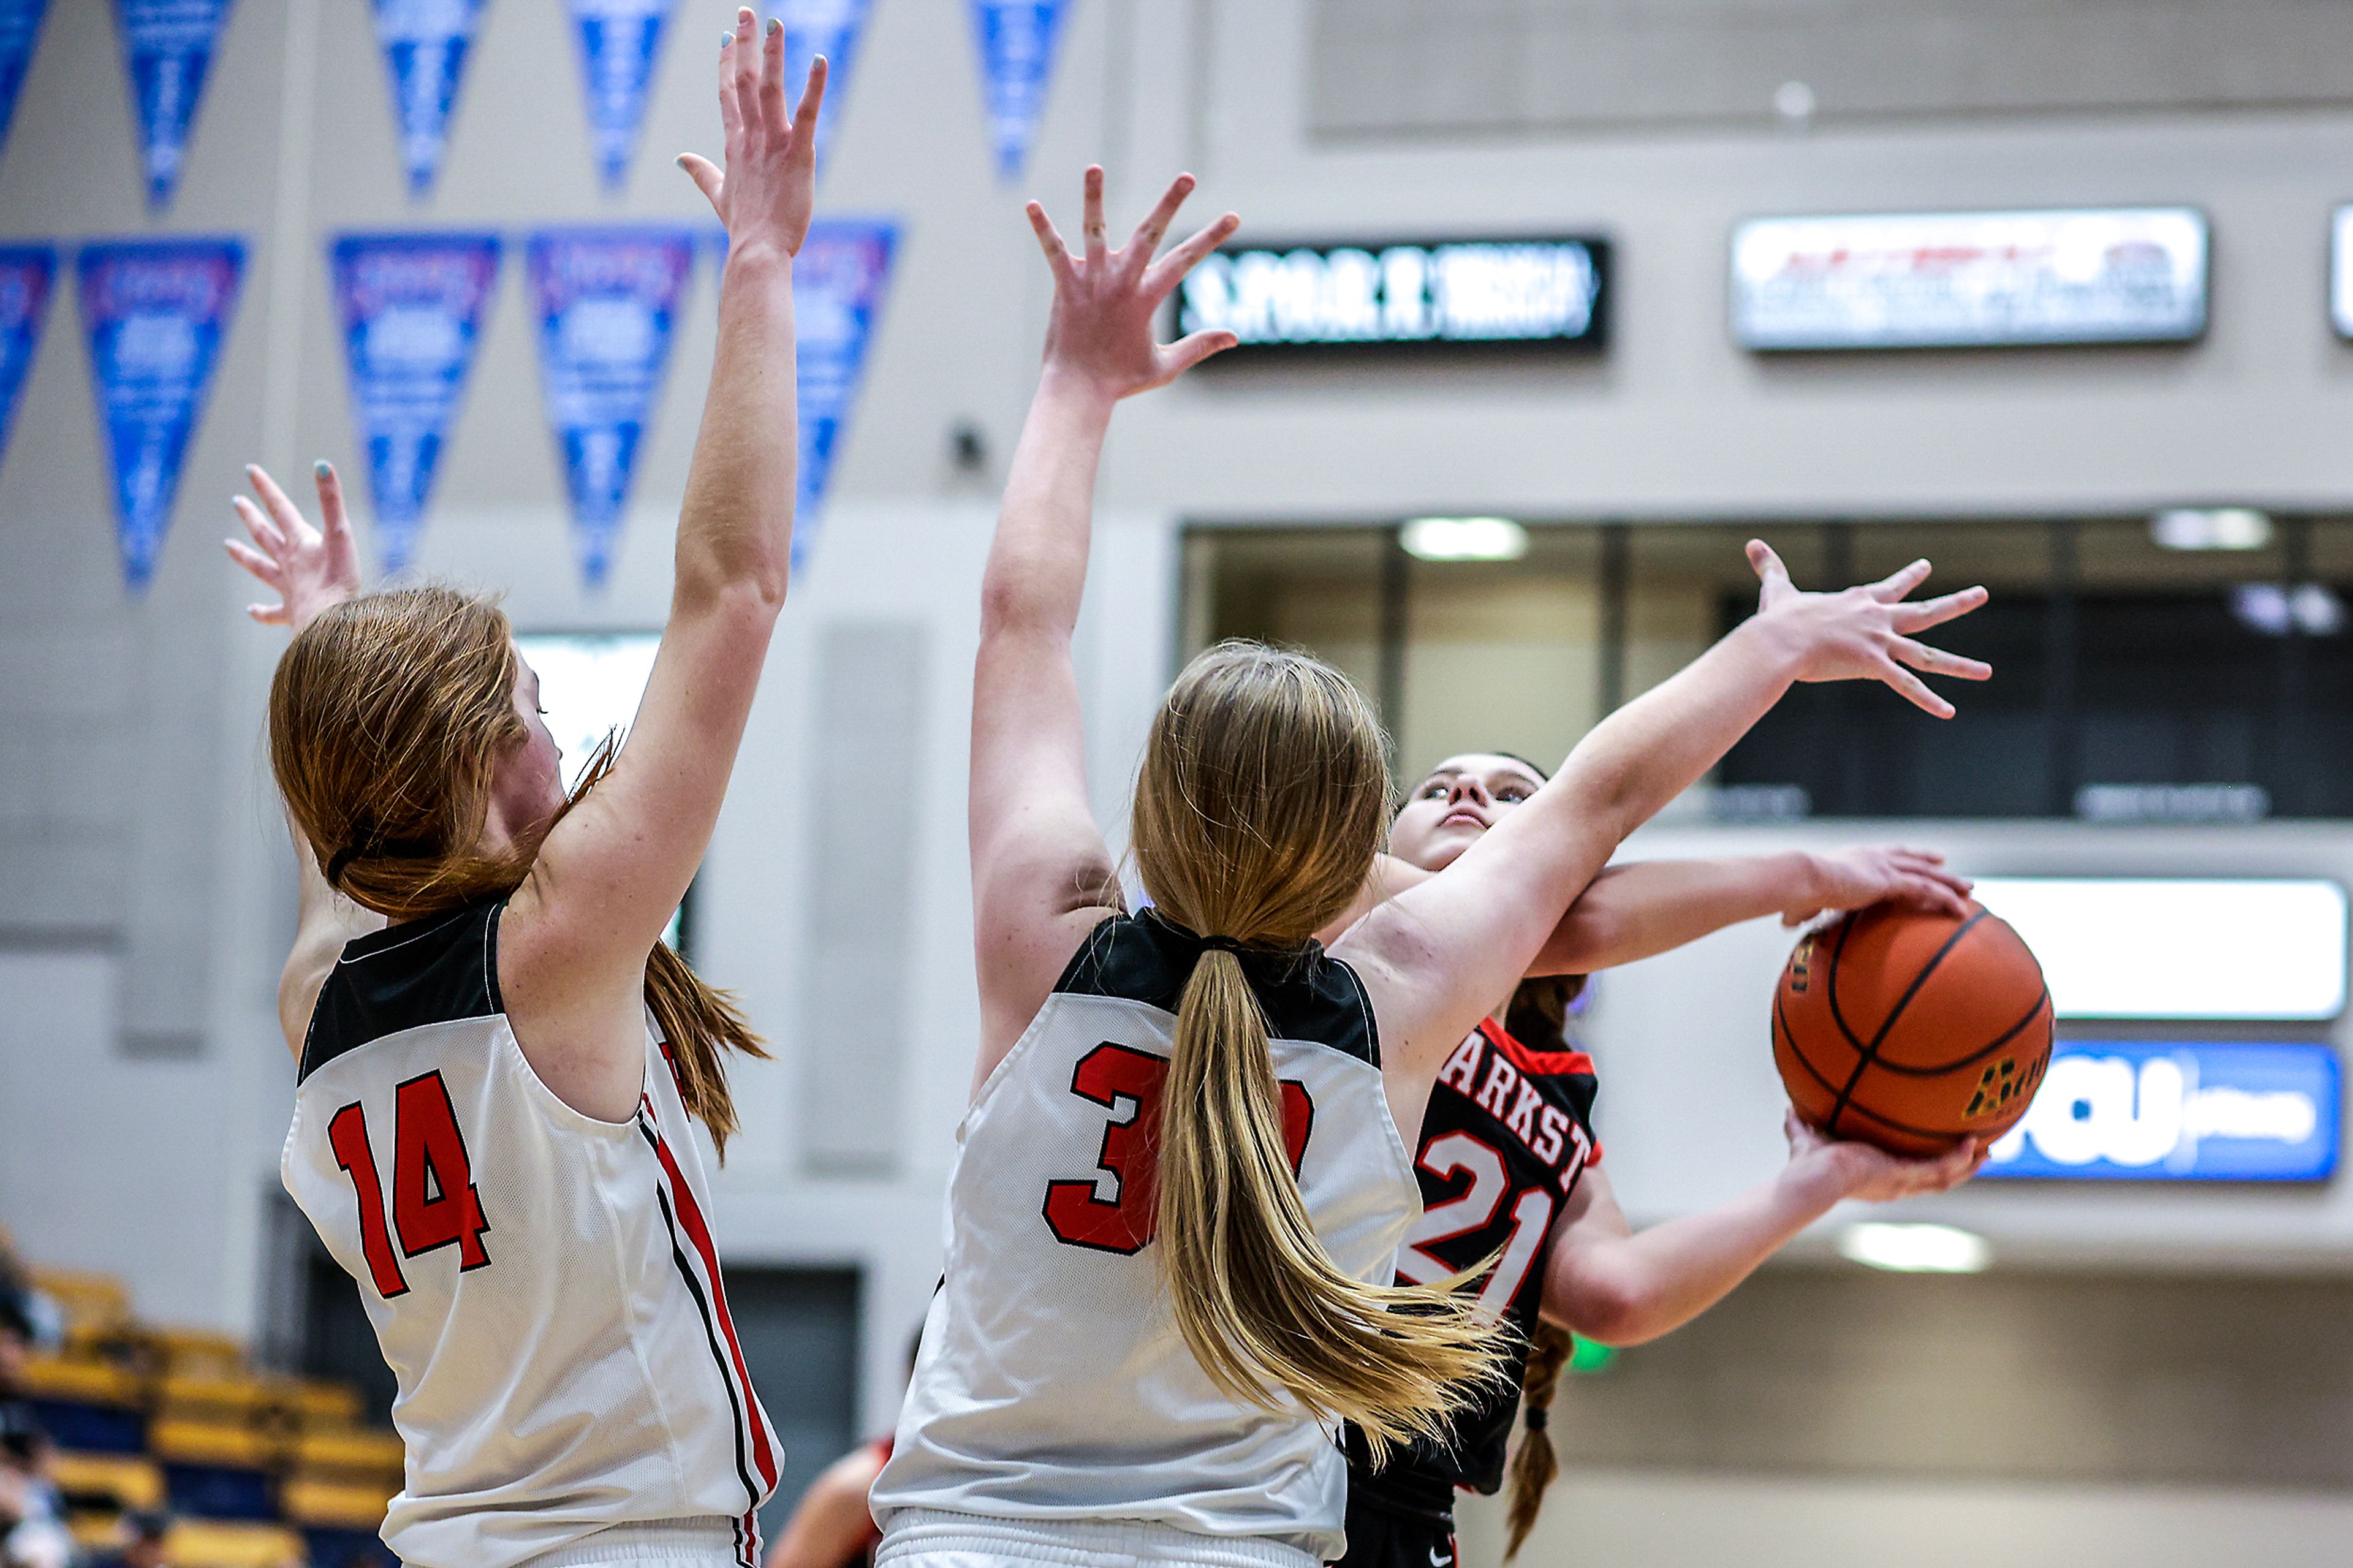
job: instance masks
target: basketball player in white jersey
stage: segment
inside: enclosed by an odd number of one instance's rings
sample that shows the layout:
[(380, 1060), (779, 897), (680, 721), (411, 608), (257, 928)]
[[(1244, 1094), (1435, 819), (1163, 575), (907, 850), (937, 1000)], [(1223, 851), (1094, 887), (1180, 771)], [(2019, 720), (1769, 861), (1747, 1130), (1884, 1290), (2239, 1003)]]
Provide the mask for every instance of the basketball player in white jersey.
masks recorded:
[[(398, 1386), (392, 1415), (406, 1443), (406, 1485), (388, 1508), (384, 1540), (415, 1568), (556, 1568), (606, 1563), (758, 1568), (754, 1511), (775, 1488), (781, 1451), (746, 1376), (708, 1225), (708, 1184), (688, 1118), (702, 1119), (722, 1148), (733, 1125), (721, 1050), (757, 1048), (741, 1017), (659, 940), (701, 861), (726, 787), (788, 578), (796, 455), (792, 261), (810, 223), (814, 128), (826, 73), (818, 61), (794, 116), (786, 113), (781, 30), (743, 9), (722, 58), (725, 168), (681, 159), (728, 230), (716, 362), (679, 523), (672, 612), (628, 740), (565, 799), (531, 673), (493, 603), (435, 586), (356, 595), (356, 559), (333, 475), (321, 465), (324, 532), (311, 530), (267, 476), (252, 472), (266, 510), (240, 504), (255, 544), (231, 552), (283, 596), (256, 614), (296, 628), (270, 694), (270, 755), (306, 867), (301, 921), (281, 993), (281, 1018), (301, 1066), (282, 1175), (333, 1257), (353, 1275)], [(354, 905), (393, 922), (346, 942)]]
[(1442, 1060), (1516, 979), (1621, 837), (1693, 781), (1796, 679), (1883, 679), (1936, 714), (1952, 710), (1907, 668), (1984, 674), (1908, 637), (1981, 603), (1981, 591), (1907, 605), (1926, 563), (1841, 595), (1800, 595), (1763, 544), (1750, 546), (1764, 585), (1761, 612), (1683, 673), (1603, 722), (1547, 784), (1439, 875), (1378, 906), (1326, 954), (1311, 938), (1359, 896), (1388, 828), (1389, 792), (1377, 723), (1346, 679), (1312, 659), (1246, 644), (1212, 648), (1186, 669), (1155, 716), (1135, 792), (1131, 837), (1150, 910), (1126, 914), (1113, 858), (1089, 809), (1071, 639), (1084, 580), (1094, 470), (1113, 407), (1233, 342), (1224, 332), (1156, 344), (1153, 313), (1187, 268), (1236, 228), (1231, 214), (1155, 259), (1191, 179), (1176, 180), (1124, 250), (1107, 248), (1100, 168), (1087, 172), (1082, 256), (1030, 205), (1056, 285), (1042, 376), (1014, 462), (984, 585), (971, 761), (970, 821), (983, 1040), (950, 1193), (947, 1263), (893, 1450), (872, 1496), (890, 1568), (1156, 1562), (1304, 1568), (1341, 1552), (1345, 1468), (1331, 1428), (1351, 1419), (1377, 1445), (1437, 1432), (1499, 1360), (1471, 1300), (1388, 1283), (1418, 1198), (1409, 1151)]

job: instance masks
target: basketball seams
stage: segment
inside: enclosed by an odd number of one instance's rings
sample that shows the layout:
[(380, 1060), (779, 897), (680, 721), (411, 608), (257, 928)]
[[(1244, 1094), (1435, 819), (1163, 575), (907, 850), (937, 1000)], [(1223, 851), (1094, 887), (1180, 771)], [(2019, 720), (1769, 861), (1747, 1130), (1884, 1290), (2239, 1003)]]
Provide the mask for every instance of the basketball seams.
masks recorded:
[(1876, 1063), (1883, 1071), (1902, 1076), (1929, 1078), (1942, 1076), (1974, 1065), (2002, 1048), (2037, 1020), (2050, 1002), (2047, 984), (2026, 1014), (1987, 1046), (1968, 1055), (1945, 1063), (1930, 1066), (1913, 1066), (1880, 1059)]
[(1852, 1107), (1852, 1096), (1871, 1067), (1878, 1063), (1878, 1054), (1891, 1032), (1930, 976), (1970, 932), (1988, 918), (1990, 912), (1981, 907), (1967, 918), (1918, 972), (1880, 1025), (1868, 1047), (1855, 1040), (1837, 1005), (1839, 967), (1854, 922), (1851, 915), (1842, 924), (1840, 942), (1834, 946), (1826, 981), (1832, 1013), (1843, 1033), (1858, 1047), (1859, 1058), (1845, 1085), (1836, 1098), (1823, 1131), (1836, 1138), (1840, 1118)]

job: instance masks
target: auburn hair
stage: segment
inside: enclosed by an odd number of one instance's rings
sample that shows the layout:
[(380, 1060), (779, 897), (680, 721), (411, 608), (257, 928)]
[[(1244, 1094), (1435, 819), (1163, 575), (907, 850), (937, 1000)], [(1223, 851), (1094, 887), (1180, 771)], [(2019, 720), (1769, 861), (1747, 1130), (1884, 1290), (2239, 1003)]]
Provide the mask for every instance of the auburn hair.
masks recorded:
[[(519, 665), (508, 618), (493, 601), (437, 584), (365, 594), (323, 612), (295, 636), (277, 667), (269, 704), (269, 746), (274, 776), (295, 825), (337, 891), (397, 922), (511, 894), (529, 878), (546, 833), (610, 771), (616, 743), (608, 737), (560, 808), (501, 850), (480, 848), (500, 763), (528, 738), (512, 696)], [(648, 954), (644, 997), (672, 1054), (688, 1110), (705, 1124), (721, 1152), (737, 1125), (721, 1050), (766, 1055), (731, 996), (706, 984), (674, 950), (658, 939)]]
[[(1479, 1386), (1501, 1380), (1504, 1352), (1472, 1299), (1443, 1290), (1364, 1283), (1340, 1269), (1317, 1238), (1287, 1152), (1266, 1020), (1234, 952), (1214, 945), (1203, 951), (1182, 991), (1157, 1136), (1156, 1256), (1177, 1329), (1210, 1380), (1231, 1396), (1272, 1410), (1284, 1394), (1323, 1419), (1355, 1422), (1377, 1458), (1409, 1436), (1440, 1438)], [(1367, 704), (1343, 675), (1309, 658), (1245, 642), (1225, 642), (1197, 657), (1180, 676), (1155, 716), (1134, 800), (1132, 847), (1144, 886), (1162, 916), (1198, 936), (1253, 948), (1300, 951), (1356, 896), (1387, 832), (1389, 786), (1382, 733)]]

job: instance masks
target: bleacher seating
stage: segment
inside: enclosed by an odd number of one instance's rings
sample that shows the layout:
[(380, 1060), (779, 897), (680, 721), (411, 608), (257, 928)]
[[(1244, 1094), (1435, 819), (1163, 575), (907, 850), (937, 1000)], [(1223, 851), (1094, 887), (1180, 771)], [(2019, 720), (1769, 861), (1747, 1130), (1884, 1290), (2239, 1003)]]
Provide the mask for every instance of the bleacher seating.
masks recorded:
[(121, 1544), (124, 1513), (163, 1508), (175, 1516), (164, 1550), (174, 1568), (342, 1568), (355, 1557), (393, 1562), (375, 1537), (388, 1500), (402, 1485), (404, 1448), (389, 1427), (364, 1425), (362, 1395), (349, 1385), (262, 1372), (248, 1365), (242, 1344), (216, 1332), (142, 1325), (120, 1281), (92, 1274), (36, 1269), (35, 1283), (59, 1304), (67, 1322), (62, 1353), (31, 1357), (27, 1391), (58, 1447), (53, 1469), (77, 1542), (101, 1559)]

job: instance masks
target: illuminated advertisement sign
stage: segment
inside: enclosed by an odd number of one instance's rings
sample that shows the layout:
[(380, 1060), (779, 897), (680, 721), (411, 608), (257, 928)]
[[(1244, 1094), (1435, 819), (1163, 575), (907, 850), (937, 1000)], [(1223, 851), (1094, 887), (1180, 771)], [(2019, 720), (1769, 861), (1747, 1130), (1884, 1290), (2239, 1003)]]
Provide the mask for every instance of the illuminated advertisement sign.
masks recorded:
[(2064, 1041), (2058, 1043), (2042, 1088), (2024, 1120), (1994, 1145), (1981, 1176), (2096, 1180), (2217, 1182), (2317, 1182), (2333, 1175), (2338, 1157), (2341, 1097), (2339, 1067), (2329, 1046), (2313, 1043)]
[(1609, 268), (1608, 241), (1597, 238), (1554, 238), (1226, 248), (1206, 258), (1186, 279), (1176, 300), (1176, 330), (1230, 329), (1240, 342), (1225, 358), (1303, 351), (1424, 348), (1483, 349), (1504, 345), (1595, 349), (1605, 342)]
[(1760, 218), (1742, 223), (1733, 234), (1731, 328), (1740, 346), (1757, 351), (1886, 349), (2181, 342), (2200, 336), (2206, 323), (2208, 225), (2194, 208), (2161, 208)]
[(2062, 1018), (2273, 1021), (2322, 1021), (2338, 1016), (2347, 1000), (2348, 905), (2345, 889), (2331, 880), (2286, 879), (1987, 878), (1974, 885), (1978, 900), (2013, 926), (2035, 954), (2050, 984), (2055, 1015)]
[(2330, 304), (2332, 322), (2338, 335), (2353, 339), (2353, 205), (2337, 207), (2333, 215), (2330, 278)]

